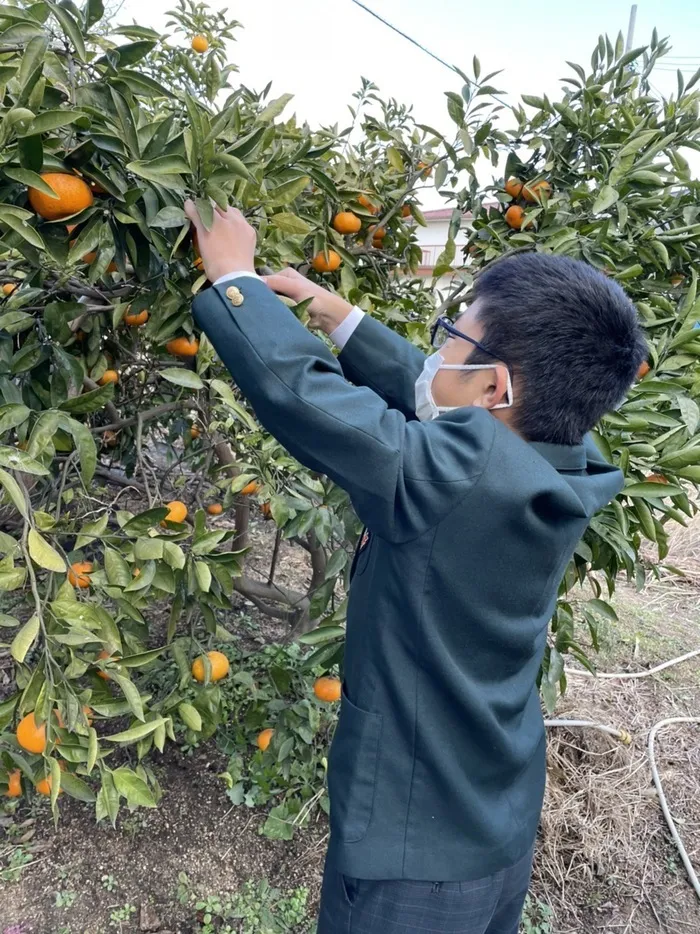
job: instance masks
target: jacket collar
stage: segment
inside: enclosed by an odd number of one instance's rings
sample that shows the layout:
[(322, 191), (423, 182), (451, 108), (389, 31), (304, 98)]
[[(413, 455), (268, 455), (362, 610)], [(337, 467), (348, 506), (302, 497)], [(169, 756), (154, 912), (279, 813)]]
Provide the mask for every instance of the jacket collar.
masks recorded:
[(534, 449), (552, 465), (557, 471), (586, 471), (587, 461), (584, 445), (561, 445), (542, 442), (530, 442), (530, 446)]

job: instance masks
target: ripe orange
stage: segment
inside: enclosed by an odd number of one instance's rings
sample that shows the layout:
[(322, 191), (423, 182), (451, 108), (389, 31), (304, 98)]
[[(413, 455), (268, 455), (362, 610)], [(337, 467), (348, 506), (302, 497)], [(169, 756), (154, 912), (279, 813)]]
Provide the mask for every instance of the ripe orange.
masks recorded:
[(199, 427), (194, 425), (190, 427), (190, 436), (193, 441), (199, 438), (201, 434), (201, 431)]
[(341, 681), (337, 678), (328, 676), (324, 676), (317, 679), (314, 685), (314, 694), (320, 700), (327, 703), (331, 703), (339, 701), (341, 697), (342, 690)]
[(357, 199), (358, 203), (362, 205), (369, 213), (376, 215), (379, 211), (379, 207), (373, 204), (367, 196), (363, 194), (360, 194)]
[(180, 336), (166, 343), (166, 349), (171, 355), (188, 358), (196, 356), (199, 349), (199, 342), (196, 338)]
[(8, 789), (5, 796), (12, 798), (21, 797), (22, 793), (21, 780), (21, 773), (19, 769), (16, 769), (8, 773)]
[[(676, 274), (671, 277), (670, 281), (672, 286), (677, 287), (683, 282), (685, 277), (681, 274)], [(7, 286), (2, 287), (5, 289)]]
[(2, 287), (3, 294), (6, 296), (10, 296), (15, 292), (18, 287), (17, 283), (4, 283)]
[(216, 516), (221, 515), (223, 511), (223, 506), (219, 503), (213, 503), (207, 506), (207, 511), (209, 515)]
[(241, 495), (253, 495), (257, 493), (260, 489), (260, 485), (255, 481), (250, 481), (241, 491)]
[(141, 576), (141, 569), (139, 568), (134, 568), (132, 572), (132, 577), (137, 578)]
[(646, 481), (655, 483), (668, 484), (669, 482), (667, 478), (663, 475), (657, 473), (653, 473), (646, 476)]
[[(103, 649), (98, 653), (97, 660), (105, 660), (110, 659), (115, 661), (119, 660), (117, 656), (113, 656), (109, 651)], [(97, 673), (99, 677), (106, 681), (112, 680), (110, 675), (106, 671), (99, 670)]]
[(40, 176), (58, 196), (57, 200), (34, 188), (29, 188), (29, 202), (32, 208), (38, 215), (47, 220), (58, 220), (84, 210), (92, 205), (94, 201), (93, 194), (89, 186), (81, 179), (73, 175), (58, 173), (45, 173)]
[(431, 176), (433, 171), (433, 167), (428, 165), (429, 164), (423, 161), (419, 161), (417, 168), (419, 169), (423, 169), (422, 176), (423, 178), (427, 178)]
[[(85, 254), (82, 258), (82, 262), (88, 265), (92, 265), (96, 261), (97, 257), (97, 253), (92, 251)], [(109, 264), (106, 270), (107, 273), (112, 273), (118, 270), (116, 263), (112, 261)], [(75, 241), (71, 241), (71, 247)]]
[(47, 743), (46, 738), (46, 724), (44, 721), (40, 726), (36, 723), (34, 712), (30, 712), (19, 723), (16, 730), (16, 739), (20, 746), (27, 751), (36, 754), (41, 754), (45, 751)]
[(515, 178), (511, 178), (506, 181), (504, 186), (506, 193), (516, 200), (521, 195), (524, 184)]
[(90, 585), (90, 575), (93, 570), (93, 562), (77, 562), (73, 564), (68, 572), (68, 579), (72, 586), (82, 589), (87, 589)]
[(372, 233), (373, 239), (382, 240), (386, 237), (387, 233), (386, 228), (382, 227), (377, 227), (373, 225), (373, 226), (369, 228)]
[(401, 211), (401, 217), (406, 218), (412, 216), (412, 210), (410, 204), (403, 204)]
[(264, 517), (268, 519), (272, 517), (271, 506), (269, 502), (261, 504), (261, 511)]
[[(205, 654), (211, 665), (211, 682), (217, 682), (225, 677), (228, 673), (230, 669), (230, 664), (228, 659), (223, 653), (216, 651), (210, 651)], [(205, 668), (203, 658), (205, 657), (201, 656), (193, 661), (191, 670), (193, 678), (200, 683), (205, 682)]]
[(104, 373), (97, 382), (98, 382), (98, 385), (103, 386), (110, 384), (114, 384), (118, 383), (119, 379), (119, 375), (117, 371), (112, 369), (107, 369)]
[(187, 517), (188, 513), (187, 506), (181, 501), (172, 501), (167, 504), (169, 511), (165, 519), (161, 524), (165, 527), (165, 522), (170, 522), (183, 523)]
[(206, 53), (209, 47), (209, 43), (206, 37), (202, 35), (197, 35), (193, 38), (191, 48), (196, 52), (200, 54)]
[(110, 447), (115, 447), (118, 442), (118, 436), (116, 432), (112, 430), (108, 430), (103, 433), (102, 439), (105, 446)]
[(643, 361), (638, 370), (637, 375), (637, 379), (640, 380), (642, 379), (650, 372), (651, 368), (647, 361)]
[(359, 217), (352, 212), (348, 211), (337, 213), (333, 221), (333, 227), (339, 233), (345, 235), (356, 234), (361, 228), (361, 221)]
[(541, 180), (528, 185), (524, 185), (522, 188), (522, 194), (525, 200), (529, 203), (539, 203), (543, 195), (549, 196), (551, 193), (551, 185), (546, 180)]
[[(35, 786), (36, 791), (40, 794), (48, 797), (51, 793), (52, 785), (52, 780), (50, 775), (38, 782)], [(65, 766), (62, 760), (59, 764), (61, 771), (65, 771)], [(62, 789), (59, 789), (59, 794), (62, 794)]]
[(313, 259), (311, 265), (316, 272), (320, 273), (335, 272), (340, 266), (342, 261), (340, 255), (333, 250), (328, 250), (328, 259), (321, 250)]
[(143, 325), (149, 320), (149, 312), (146, 310), (142, 310), (141, 312), (132, 314), (130, 313), (125, 314), (124, 319), (123, 318), (125, 324), (130, 327), (138, 327)]
[(384, 240), (376, 238), (372, 240), (372, 246), (376, 249), (382, 249), (383, 247), (383, 241)]
[(505, 221), (510, 227), (515, 229), (520, 230), (524, 215), (524, 209), (518, 205), (511, 205), (507, 210), (505, 214)]
[(259, 733), (256, 741), (258, 748), (264, 752), (268, 749), (274, 733), (273, 728), (268, 728)]

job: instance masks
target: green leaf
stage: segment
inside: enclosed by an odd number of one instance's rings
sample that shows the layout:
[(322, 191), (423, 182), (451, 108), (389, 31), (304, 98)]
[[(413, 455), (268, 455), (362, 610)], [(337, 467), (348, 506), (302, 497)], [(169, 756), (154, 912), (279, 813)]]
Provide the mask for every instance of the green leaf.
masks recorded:
[(29, 418), (31, 411), (27, 406), (19, 403), (10, 403), (0, 407), (0, 435), (22, 424)]
[(606, 601), (599, 599), (591, 599), (586, 602), (586, 606), (604, 618), (612, 622), (618, 622), (618, 617), (613, 607)]
[(132, 581), (132, 573), (128, 564), (121, 555), (115, 550), (111, 548), (105, 548), (104, 555), (105, 572), (107, 576), (108, 581), (112, 586), (125, 587)]
[(73, 773), (67, 771), (62, 773), (61, 782), (61, 787), (63, 791), (71, 797), (85, 803), (94, 803), (96, 800), (96, 796), (92, 789), (82, 780)]
[(286, 93), (271, 102), (267, 106), (256, 118), (256, 122), (261, 123), (268, 123), (272, 121), (283, 112), (287, 105), (292, 99), (294, 95)]
[(244, 179), (256, 185), (255, 178), (248, 167), (238, 157), (224, 152), (214, 154), (214, 161), (215, 163), (224, 167), (235, 175)]
[(639, 482), (629, 485), (623, 489), (622, 494), (631, 497), (642, 497), (650, 499), (660, 499), (681, 494), (682, 491), (680, 487), (670, 484), (665, 484), (653, 482)]
[(29, 532), (28, 537), (28, 545), (29, 553), (33, 561), (41, 567), (53, 572), (66, 572), (66, 565), (64, 560), (61, 556), (33, 527)]
[(114, 396), (114, 388), (113, 384), (108, 384), (95, 390), (91, 390), (80, 395), (66, 400), (59, 405), (61, 410), (75, 414), (90, 414), (102, 410), (107, 402), (112, 400)]
[(599, 191), (594, 202), (591, 210), (594, 215), (605, 211), (618, 201), (619, 197), (619, 193), (613, 186), (605, 184)]
[(109, 521), (109, 514), (106, 510), (103, 515), (96, 520), (91, 522), (85, 523), (82, 527), (74, 545), (74, 550), (80, 550), (87, 545), (92, 545), (102, 538), (107, 528)]
[[(129, 678), (111, 669), (110, 676), (121, 689), (128, 704), (135, 717), (141, 721), (145, 721), (142, 698), (137, 688)], [(104, 737), (110, 741), (121, 742), (131, 742), (132, 739), (124, 739), (124, 733), (119, 733), (114, 736)], [(147, 729), (146, 732), (135, 737), (135, 739), (139, 739), (148, 734), (151, 730)], [(127, 733), (133, 733), (138, 731), (141, 727), (136, 727)], [(147, 724), (143, 723), (142, 726), (147, 727), (152, 727), (151, 723)]]
[(154, 538), (139, 538), (136, 542), (134, 548), (134, 556), (139, 561), (158, 560), (162, 558), (165, 544), (162, 539)]
[(188, 703), (181, 703), (178, 707), (179, 714), (186, 726), (196, 732), (200, 732), (202, 729), (202, 720), (201, 715), (197, 709)]
[(44, 241), (42, 237), (35, 228), (31, 226), (14, 215), (3, 211), (0, 214), (0, 221), (8, 226), (24, 240), (34, 247), (43, 251), (46, 249)]
[(311, 226), (301, 218), (294, 214), (284, 212), (271, 215), (269, 219), (272, 224), (285, 233), (292, 235), (306, 235), (312, 230)]
[(89, 775), (96, 764), (99, 749), (97, 733), (93, 727), (88, 728), (88, 754), (86, 768)]
[(204, 561), (197, 561), (194, 565), (195, 574), (199, 588), (204, 592), (209, 592), (211, 588), (212, 576), (209, 566)]
[(0, 484), (4, 489), (12, 502), (24, 519), (28, 519), (28, 512), (26, 500), (22, 489), (13, 476), (0, 468)]
[(63, 111), (56, 110), (54, 111), (46, 111), (40, 114), (25, 127), (24, 131), (18, 134), (23, 137), (30, 137), (47, 133), (71, 124), (80, 119), (85, 119), (85, 113), (78, 111), (65, 110)]
[(167, 155), (158, 157), (154, 159), (145, 161), (135, 161), (128, 164), (126, 169), (147, 178), (154, 178), (158, 179), (159, 176), (177, 174), (190, 174), (190, 167), (188, 163), (182, 156), (176, 155)]
[(151, 227), (167, 228), (180, 227), (188, 223), (188, 219), (183, 209), (175, 206), (166, 206), (160, 210), (150, 222)]
[(105, 10), (103, 0), (88, 0), (84, 11), (86, 28), (88, 29), (97, 22), (101, 20), (104, 15)]
[(313, 646), (320, 645), (340, 638), (345, 635), (345, 628), (338, 626), (320, 626), (314, 630), (299, 637), (297, 641), (303, 644)]
[(189, 370), (182, 368), (169, 368), (161, 371), (160, 375), (167, 381), (172, 384), (191, 389), (199, 390), (204, 388), (204, 384), (201, 378), (195, 373)]
[(679, 396), (677, 400), (683, 421), (691, 437), (696, 434), (700, 420), (700, 409), (694, 400), (686, 396)]
[(34, 188), (55, 199), (59, 198), (55, 191), (42, 179), (40, 175), (32, 171), (26, 169), (14, 167), (4, 167), (3, 172), (6, 176), (27, 186)]
[(296, 199), (306, 188), (310, 181), (310, 176), (303, 176), (298, 178), (292, 179), (275, 188), (271, 189), (268, 194), (267, 203), (267, 207), (277, 207), (287, 205)]
[(84, 483), (88, 485), (93, 479), (97, 463), (97, 447), (93, 435), (87, 426), (67, 416), (61, 416), (59, 423), (62, 429), (72, 435), (79, 458), (81, 475)]
[(80, 26), (68, 11), (49, 0), (45, 0), (45, 2), (61, 25), (63, 29), (73, 46), (78, 56), (84, 63), (87, 59), (86, 50)]
[(402, 173), (405, 169), (405, 164), (400, 152), (395, 147), (390, 145), (386, 150), (386, 155), (390, 166), (398, 172)]
[(157, 719), (139, 724), (125, 731), (110, 735), (104, 736), (104, 739), (118, 743), (133, 743), (146, 737), (155, 731), (161, 725), (165, 725), (166, 720), (162, 718)]
[(18, 664), (22, 664), (28, 652), (33, 645), (39, 632), (40, 626), (40, 620), (38, 615), (34, 614), (22, 627), (16, 635), (11, 644), (10, 648), (10, 652), (12, 656)]
[(124, 767), (114, 770), (112, 775), (116, 789), (127, 801), (129, 808), (143, 807), (156, 808), (156, 801), (146, 782), (129, 768)]

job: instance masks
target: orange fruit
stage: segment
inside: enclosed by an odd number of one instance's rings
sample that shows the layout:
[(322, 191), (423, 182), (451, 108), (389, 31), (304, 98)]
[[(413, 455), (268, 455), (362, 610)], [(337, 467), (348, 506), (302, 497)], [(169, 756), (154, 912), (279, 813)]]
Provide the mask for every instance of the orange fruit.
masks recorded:
[(327, 259), (323, 251), (319, 252), (313, 259), (311, 264), (313, 269), (318, 273), (335, 272), (340, 266), (342, 261), (340, 255), (333, 250), (329, 250)]
[(337, 213), (333, 221), (333, 228), (339, 233), (345, 235), (356, 234), (361, 228), (361, 219), (351, 211)]
[(223, 511), (223, 506), (219, 503), (213, 503), (207, 506), (207, 511), (209, 515), (216, 516), (221, 515)]
[(365, 208), (369, 213), (373, 214), (377, 214), (379, 210), (379, 207), (373, 204), (367, 196), (362, 194), (357, 197), (357, 202)]
[(337, 678), (328, 676), (324, 676), (317, 679), (314, 685), (314, 694), (320, 700), (327, 703), (332, 703), (340, 700), (342, 692), (341, 681)]
[(188, 358), (196, 356), (199, 349), (199, 342), (196, 338), (180, 336), (166, 343), (166, 349), (171, 355)]
[(517, 199), (521, 195), (524, 184), (515, 178), (509, 178), (504, 185), (505, 192), (510, 195), (513, 199)]
[(376, 238), (372, 240), (372, 246), (376, 249), (382, 249), (383, 245), (383, 240), (381, 239), (376, 239)]
[(29, 188), (29, 202), (32, 208), (38, 215), (47, 220), (58, 220), (84, 210), (92, 205), (94, 201), (93, 193), (88, 185), (81, 179), (73, 175), (58, 173), (44, 173), (40, 176), (58, 196), (57, 200), (34, 188)]
[(20, 746), (27, 751), (36, 754), (41, 754), (45, 751), (47, 743), (46, 738), (46, 724), (44, 721), (40, 726), (36, 723), (34, 712), (30, 712), (19, 723), (16, 730), (16, 739)]
[(125, 314), (124, 319), (123, 318), (125, 324), (130, 327), (138, 327), (143, 325), (149, 320), (149, 312), (146, 310), (142, 310), (141, 312), (132, 314), (130, 313)]
[(250, 481), (241, 491), (241, 495), (253, 495), (257, 493), (260, 489), (260, 485), (255, 481)]
[(107, 369), (104, 373), (97, 382), (98, 382), (98, 385), (103, 386), (110, 384), (114, 384), (118, 383), (119, 379), (119, 375), (117, 371), (112, 369)]
[[(48, 797), (51, 793), (52, 785), (52, 780), (50, 775), (38, 782), (35, 786), (36, 791), (40, 794)], [(65, 772), (65, 764), (60, 760), (59, 765), (60, 770)], [(59, 789), (59, 794), (62, 794), (62, 789)]]
[(258, 748), (264, 752), (268, 749), (274, 733), (273, 728), (268, 728), (259, 733), (256, 741)]
[[(228, 659), (223, 653), (216, 651), (210, 651), (205, 654), (211, 665), (211, 682), (217, 682), (225, 677), (228, 673), (230, 669), (230, 664)], [(199, 656), (192, 664), (191, 670), (193, 678), (200, 683), (205, 682), (205, 675), (204, 656)]]
[(511, 205), (507, 210), (505, 214), (505, 221), (510, 227), (515, 229), (520, 230), (524, 215), (523, 208), (517, 205)]
[(161, 524), (165, 527), (165, 523), (170, 522), (183, 523), (187, 517), (188, 513), (187, 506), (181, 501), (172, 501), (167, 504), (169, 511), (165, 519)]
[(668, 484), (669, 482), (667, 478), (663, 475), (657, 473), (653, 473), (646, 476), (646, 481), (649, 482), (664, 484)]
[(651, 368), (647, 361), (643, 361), (638, 370), (637, 375), (637, 379), (640, 380), (642, 379), (650, 372)]
[(8, 789), (5, 796), (12, 798), (21, 797), (22, 793), (21, 780), (21, 773), (19, 769), (16, 769), (8, 773)]
[(201, 431), (199, 427), (194, 425), (190, 427), (190, 436), (193, 441), (199, 438), (201, 434)]
[[(118, 661), (118, 657), (113, 655), (108, 651), (103, 649), (98, 653), (97, 660), (105, 660), (109, 659), (111, 660)], [(97, 673), (99, 677), (106, 681), (111, 680), (111, 676), (106, 672), (99, 670)]]
[(17, 283), (4, 283), (2, 287), (3, 294), (6, 296), (10, 296), (15, 292), (18, 287)]
[(139, 568), (134, 568), (132, 572), (132, 577), (136, 578), (140, 577), (141, 573), (141, 569)]
[(206, 53), (209, 48), (209, 42), (205, 36), (201, 35), (197, 35), (193, 38), (191, 46), (194, 51), (200, 54)]
[(406, 218), (412, 216), (412, 210), (410, 204), (403, 204), (401, 211), (401, 217)]
[(77, 562), (73, 564), (68, 572), (68, 579), (72, 586), (82, 589), (87, 589), (90, 585), (90, 575), (94, 567), (92, 562)]
[[(92, 251), (85, 254), (82, 258), (82, 262), (88, 265), (92, 265), (96, 261), (97, 257), (97, 253)], [(107, 273), (111, 273), (116, 272), (118, 268), (115, 262), (111, 261), (106, 270)], [(72, 247), (75, 241), (71, 241), (70, 246)]]
[(429, 164), (423, 161), (420, 161), (417, 166), (418, 170), (423, 169), (422, 176), (423, 178), (427, 178), (431, 176), (433, 171), (433, 167), (428, 165)]
[(538, 203), (543, 195), (549, 196), (551, 193), (551, 185), (544, 179), (522, 187), (522, 194), (525, 200), (529, 203)]
[(118, 442), (118, 436), (116, 432), (110, 429), (104, 432), (102, 436), (102, 440), (104, 445), (108, 447), (115, 447)]
[(372, 233), (373, 240), (374, 239), (382, 241), (387, 235), (387, 230), (383, 227), (379, 227), (373, 226), (369, 228)]
[[(680, 274), (676, 274), (671, 277), (670, 281), (672, 286), (676, 287), (680, 285), (684, 280), (684, 276)], [(6, 289), (5, 285), (2, 289)]]
[(261, 511), (264, 517), (268, 519), (272, 517), (271, 506), (269, 502), (261, 504)]

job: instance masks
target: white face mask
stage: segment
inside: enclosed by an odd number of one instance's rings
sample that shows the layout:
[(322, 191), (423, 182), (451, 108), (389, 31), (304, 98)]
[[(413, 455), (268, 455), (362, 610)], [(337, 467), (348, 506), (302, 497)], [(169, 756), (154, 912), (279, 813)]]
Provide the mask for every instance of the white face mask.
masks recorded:
[[(441, 369), (470, 371), (497, 369), (498, 365), (476, 364), (453, 365), (444, 363), (444, 359), (439, 351), (426, 358), (423, 369), (415, 384), (416, 417), (422, 421), (428, 421), (436, 418), (440, 413), (452, 410), (463, 406), (438, 406), (435, 402), (432, 392), (432, 384), (437, 372)], [(500, 403), (490, 407), (494, 409), (512, 408), (513, 402), (512, 383), (510, 373), (504, 366), (507, 374), (506, 402)]]

